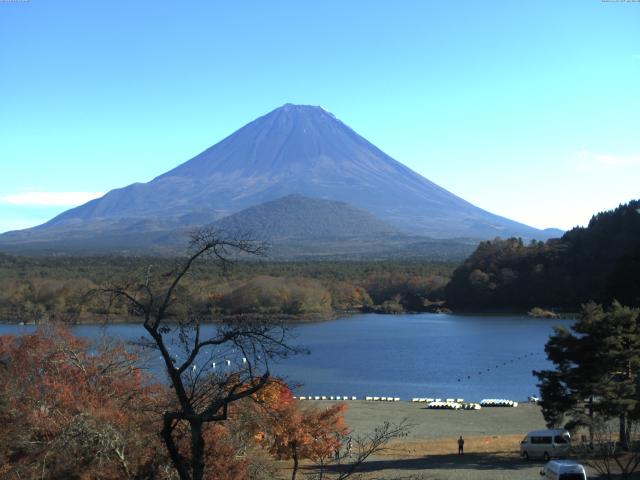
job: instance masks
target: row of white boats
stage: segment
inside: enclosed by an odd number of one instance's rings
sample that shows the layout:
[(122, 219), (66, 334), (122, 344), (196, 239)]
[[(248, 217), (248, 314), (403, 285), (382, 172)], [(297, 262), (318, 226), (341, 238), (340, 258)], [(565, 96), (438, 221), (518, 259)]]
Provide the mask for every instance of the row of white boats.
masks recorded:
[(427, 406), (428, 409), (437, 409), (460, 410), (479, 410), (482, 408), (480, 404), (476, 403), (472, 403), (441, 401), (433, 401), (435, 402), (430, 402)]
[(459, 398), (456, 399), (452, 398), (448, 398), (443, 400), (439, 398), (432, 398), (414, 397), (411, 401), (415, 403), (463, 403), (465, 399)]
[[(354, 401), (359, 399), (355, 396), (300, 396), (298, 397), (293, 397), (299, 400), (328, 400), (349, 401)], [(399, 402), (399, 397), (398, 400)]]
[(465, 403), (463, 399), (447, 399), (413, 398), (411, 402), (427, 403), (427, 408), (432, 409), (447, 409), (458, 410), (462, 409), (467, 410), (479, 410), (484, 407), (518, 407), (518, 402), (506, 399), (483, 399), (480, 403), (469, 402)]
[[(461, 398), (448, 398), (444, 399), (438, 398), (414, 397), (410, 402), (417, 403), (427, 403), (427, 408), (431, 409), (472, 410), (478, 410), (484, 407), (518, 407), (518, 402), (507, 399), (483, 399), (480, 403), (466, 402)], [(359, 399), (355, 396), (300, 396), (295, 398), (302, 400), (315, 400), (354, 401)], [(363, 398), (366, 401), (401, 402), (400, 397), (368, 396)]]

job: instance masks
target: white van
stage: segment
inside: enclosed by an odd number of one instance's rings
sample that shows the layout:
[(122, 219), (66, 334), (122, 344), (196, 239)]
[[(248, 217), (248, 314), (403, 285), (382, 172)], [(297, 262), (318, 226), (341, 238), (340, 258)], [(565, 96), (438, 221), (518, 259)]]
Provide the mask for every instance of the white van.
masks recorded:
[(586, 472), (583, 466), (574, 461), (562, 460), (555, 460), (548, 462), (540, 473), (541, 476), (548, 480), (587, 480)]
[(520, 449), (520, 454), (524, 459), (535, 458), (542, 458), (547, 461), (554, 457), (561, 457), (567, 455), (570, 450), (570, 435), (568, 431), (563, 429), (548, 429), (546, 430), (538, 430), (529, 432), (521, 442)]

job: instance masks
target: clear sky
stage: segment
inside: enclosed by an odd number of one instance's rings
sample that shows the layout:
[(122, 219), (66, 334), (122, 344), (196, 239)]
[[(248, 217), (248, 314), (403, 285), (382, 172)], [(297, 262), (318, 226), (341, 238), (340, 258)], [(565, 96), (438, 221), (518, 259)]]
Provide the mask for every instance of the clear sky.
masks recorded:
[(396, 159), (445, 188), (487, 210), (538, 227), (568, 228), (587, 222), (591, 214), (640, 197), (640, 1), (371, 1), (128, 1), (0, 0), (0, 231), (33, 226), (97, 194), (135, 182), (145, 182), (199, 153), (251, 120), (287, 102), (320, 105)]

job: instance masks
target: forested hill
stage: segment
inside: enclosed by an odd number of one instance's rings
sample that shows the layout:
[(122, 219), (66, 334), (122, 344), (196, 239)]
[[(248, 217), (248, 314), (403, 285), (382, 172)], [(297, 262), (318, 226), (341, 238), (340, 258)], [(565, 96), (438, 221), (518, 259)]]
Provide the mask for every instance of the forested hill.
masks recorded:
[(596, 214), (586, 228), (580, 227), (570, 230), (561, 238), (525, 245), (520, 239), (496, 240), (482, 242), (471, 256), (454, 272), (453, 277), (446, 290), (447, 303), (454, 307), (469, 309), (501, 309), (505, 308), (526, 309), (536, 306), (571, 310), (590, 300), (607, 304), (616, 299), (627, 305), (640, 306), (640, 207), (640, 200), (635, 200), (614, 210)]
[(228, 232), (252, 232), (257, 238), (271, 240), (293, 239), (311, 241), (324, 238), (341, 239), (396, 234), (403, 234), (400, 230), (370, 214), (366, 211), (343, 202), (309, 198), (301, 195), (293, 194), (272, 201), (253, 206), (215, 222), (216, 227)]

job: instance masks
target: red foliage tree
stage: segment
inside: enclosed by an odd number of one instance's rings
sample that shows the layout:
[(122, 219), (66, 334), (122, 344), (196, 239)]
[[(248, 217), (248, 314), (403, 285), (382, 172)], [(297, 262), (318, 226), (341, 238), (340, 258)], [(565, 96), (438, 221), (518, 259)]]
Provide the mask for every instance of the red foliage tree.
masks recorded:
[(105, 479), (150, 477), (157, 473), (163, 456), (162, 446), (157, 439), (157, 416), (149, 409), (162, 397), (162, 390), (152, 385), (136, 365), (136, 358), (119, 345), (109, 349), (92, 350), (86, 341), (74, 337), (64, 330), (40, 330), (27, 336), (0, 336), (0, 420), (4, 428), (0, 431), (0, 463), (4, 465), (3, 475), (28, 479), (37, 472), (38, 478), (94, 478)]
[[(22, 336), (0, 336), (0, 446), (0, 478), (79, 479), (150, 479), (173, 478), (174, 468), (158, 433), (162, 426), (162, 419), (158, 414), (173, 400), (166, 386), (155, 383), (137, 367), (138, 358), (120, 345), (93, 346), (63, 329), (41, 329), (31, 334)], [(255, 443), (251, 433), (236, 434), (245, 427), (241, 417), (246, 407), (239, 407), (234, 411), (236, 418), (229, 418), (230, 425), (210, 424), (204, 428), (206, 468), (202, 477), (207, 480), (242, 480), (248, 477), (248, 461), (237, 454), (246, 447), (240, 440), (248, 437)], [(179, 454), (186, 457), (191, 449), (187, 430), (177, 433)], [(261, 402), (273, 402), (280, 394), (271, 394), (269, 389), (262, 393)]]
[(348, 434), (348, 430), (344, 422), (344, 413), (348, 407), (344, 404), (337, 404), (325, 409), (309, 407), (303, 409), (294, 401), (290, 390), (282, 381), (272, 381), (259, 392), (261, 396), (256, 400), (268, 403), (268, 407), (260, 418), (265, 422), (263, 445), (275, 458), (282, 460), (293, 460), (292, 480), (296, 478), (300, 460), (307, 459), (317, 462), (321, 462), (330, 457), (340, 448), (342, 438)]

